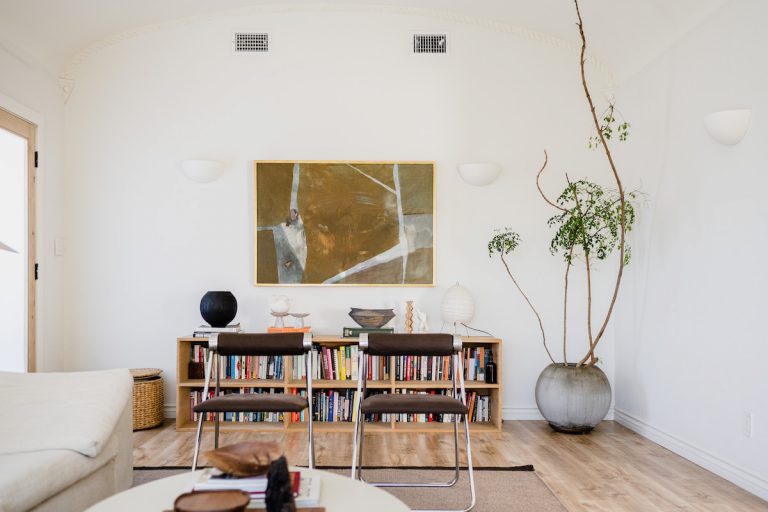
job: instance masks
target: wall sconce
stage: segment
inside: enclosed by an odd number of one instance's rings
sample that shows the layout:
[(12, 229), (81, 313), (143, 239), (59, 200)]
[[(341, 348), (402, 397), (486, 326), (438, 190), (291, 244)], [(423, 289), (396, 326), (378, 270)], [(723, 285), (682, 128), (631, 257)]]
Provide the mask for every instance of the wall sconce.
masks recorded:
[(222, 175), (225, 165), (223, 162), (210, 160), (185, 160), (181, 162), (181, 169), (184, 176), (193, 181), (201, 183), (206, 183), (214, 181)]
[(734, 145), (740, 142), (746, 134), (748, 128), (751, 112), (748, 108), (738, 110), (728, 110), (711, 113), (704, 117), (704, 124), (707, 131), (713, 139), (722, 144), (727, 145)]
[(484, 186), (493, 182), (498, 176), (501, 170), (501, 166), (496, 163), (487, 162), (485, 163), (467, 163), (458, 165), (458, 172), (462, 179), (467, 183), (474, 186)]
[(5, 244), (1, 242), (0, 243), (0, 250), (6, 251), (14, 253), (18, 253), (17, 251)]

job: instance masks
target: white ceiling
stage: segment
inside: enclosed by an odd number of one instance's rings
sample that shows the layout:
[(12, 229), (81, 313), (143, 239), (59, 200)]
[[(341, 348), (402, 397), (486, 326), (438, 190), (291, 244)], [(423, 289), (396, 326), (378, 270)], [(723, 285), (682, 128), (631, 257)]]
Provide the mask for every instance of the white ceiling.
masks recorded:
[[(0, 44), (22, 57), (43, 65), (53, 73), (58, 73), (79, 50), (100, 40), (130, 29), (223, 10), (253, 6), (278, 4), (273, 0), (0, 0)], [(729, 0), (581, 0), (581, 7), (592, 52), (611, 66), (619, 80), (627, 78)], [(573, 42), (578, 40), (573, 2), (569, 0), (355, 0), (354, 5), (363, 4), (410, 7), (453, 12), (545, 32)], [(348, 1), (325, 0), (323, 4), (353, 5)], [(307, 3), (293, 0), (282, 0), (279, 5)]]

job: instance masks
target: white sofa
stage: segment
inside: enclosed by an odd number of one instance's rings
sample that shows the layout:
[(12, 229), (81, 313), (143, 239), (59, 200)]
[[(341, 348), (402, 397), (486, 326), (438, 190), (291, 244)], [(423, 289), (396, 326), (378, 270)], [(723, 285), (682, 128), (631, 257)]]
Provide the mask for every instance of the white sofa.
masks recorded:
[(50, 511), (63, 512), (80, 512), (97, 502), (132, 485), (132, 379), (127, 369), (90, 372), (21, 374), (0, 372), (0, 406), (2, 417), (0, 421), (0, 512)]

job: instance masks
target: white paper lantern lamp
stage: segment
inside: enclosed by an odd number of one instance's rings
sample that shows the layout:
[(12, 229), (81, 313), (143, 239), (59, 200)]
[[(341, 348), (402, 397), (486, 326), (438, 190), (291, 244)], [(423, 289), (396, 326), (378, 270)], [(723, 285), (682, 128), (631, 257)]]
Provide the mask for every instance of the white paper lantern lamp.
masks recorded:
[(444, 322), (454, 324), (454, 326), (467, 323), (471, 321), (474, 315), (475, 310), (473, 297), (469, 291), (458, 283), (448, 289), (443, 297), (441, 305), (441, 313)]

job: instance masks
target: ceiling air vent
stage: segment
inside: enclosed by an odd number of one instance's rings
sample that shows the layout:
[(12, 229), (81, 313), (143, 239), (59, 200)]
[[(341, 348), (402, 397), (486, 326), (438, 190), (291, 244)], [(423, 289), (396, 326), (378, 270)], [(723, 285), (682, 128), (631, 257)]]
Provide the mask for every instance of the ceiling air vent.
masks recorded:
[(429, 54), (445, 54), (447, 51), (447, 38), (446, 34), (413, 34), (413, 53), (418, 54), (426, 53)]
[(269, 47), (267, 33), (235, 32), (233, 40), (233, 53), (238, 54), (246, 54), (263, 52), (267, 52)]

